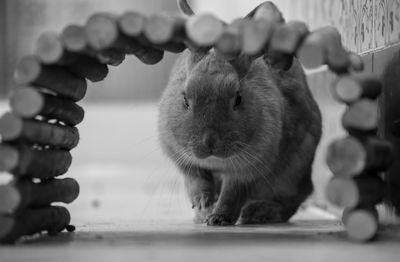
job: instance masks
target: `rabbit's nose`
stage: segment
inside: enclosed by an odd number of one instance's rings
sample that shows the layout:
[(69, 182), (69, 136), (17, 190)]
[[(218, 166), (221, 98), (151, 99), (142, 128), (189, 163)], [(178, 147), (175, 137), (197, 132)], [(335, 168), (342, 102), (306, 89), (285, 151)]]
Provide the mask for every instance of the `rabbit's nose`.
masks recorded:
[(203, 136), (202, 141), (203, 145), (208, 148), (211, 152), (215, 150), (216, 147), (220, 140), (219, 135), (214, 131), (206, 131)]

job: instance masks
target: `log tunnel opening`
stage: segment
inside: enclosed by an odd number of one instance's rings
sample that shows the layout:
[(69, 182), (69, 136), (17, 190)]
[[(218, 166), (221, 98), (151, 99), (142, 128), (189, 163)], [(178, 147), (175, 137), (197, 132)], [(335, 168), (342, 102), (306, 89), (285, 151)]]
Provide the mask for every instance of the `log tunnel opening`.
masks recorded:
[[(228, 25), (212, 15), (197, 15), (186, 19), (159, 15), (148, 17), (136, 12), (128, 12), (120, 17), (100, 12), (90, 17), (85, 26), (69, 25), (60, 34), (53, 32), (43, 34), (38, 40), (34, 54), (22, 58), (16, 69), (15, 80), (21, 87), (11, 98), (12, 113), (5, 114), (0, 120), (0, 133), (2, 137), (0, 148), (0, 167), (18, 178), (15, 183), (0, 187), (0, 211), (7, 215), (0, 215), (0, 241), (12, 242), (23, 236), (46, 230), (53, 234), (66, 228), (72, 230), (69, 211), (63, 207), (45, 207), (54, 202), (70, 203), (78, 196), (79, 186), (74, 179), (52, 179), (66, 173), (71, 163), (70, 150), (78, 145), (79, 133), (75, 126), (83, 120), (84, 110), (76, 103), (84, 97), (87, 89), (86, 79), (95, 82), (102, 81), (108, 73), (108, 66), (117, 66), (123, 62), (126, 55), (134, 55), (145, 64), (152, 65), (162, 60), (165, 52), (182, 53), (187, 47), (191, 50), (209, 50), (214, 47), (215, 52), (233, 63), (242, 54), (253, 58), (261, 57), (276, 70), (289, 70), (296, 55), (305, 67), (312, 68), (327, 65), (331, 71), (339, 75), (338, 81), (331, 86), (335, 98), (348, 106), (341, 123), (348, 132), (348, 136), (334, 141), (327, 151), (327, 163), (335, 177), (328, 186), (327, 197), (332, 202), (346, 209), (343, 220), (350, 238), (365, 241), (372, 239), (378, 231), (378, 221), (375, 205), (382, 202), (384, 187), (381, 173), (393, 163), (393, 143), (397, 157), (398, 142), (392, 132), (388, 141), (377, 136), (379, 121), (377, 99), (382, 91), (381, 78), (363, 72), (363, 62), (358, 55), (346, 51), (342, 44), (339, 31), (333, 27), (326, 27), (310, 32), (306, 24), (301, 22), (285, 23), (280, 12), (269, 1), (254, 10), (252, 17), (236, 21)], [(399, 64), (398, 59), (384, 74), (385, 84), (393, 86), (400, 82), (395, 73)], [(384, 93), (383, 99), (392, 99), (388, 106), (396, 107), (395, 95)], [(385, 115), (384, 123), (397, 123), (399, 117)], [(398, 181), (391, 170), (388, 181), (395, 181), (390, 185), (398, 188)], [(29, 178), (42, 178), (41, 184), (29, 182)], [(358, 231), (359, 223), (365, 222), (367, 227)], [(49, 119), (58, 119), (56, 123), (48, 122)], [(395, 161), (394, 171), (400, 161)]]

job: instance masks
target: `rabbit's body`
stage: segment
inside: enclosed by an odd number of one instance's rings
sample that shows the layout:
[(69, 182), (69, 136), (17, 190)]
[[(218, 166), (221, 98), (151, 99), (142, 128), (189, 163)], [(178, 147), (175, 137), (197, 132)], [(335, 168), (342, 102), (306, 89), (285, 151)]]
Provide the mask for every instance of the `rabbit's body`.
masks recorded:
[(197, 214), (197, 220), (212, 225), (235, 224), (240, 216), (240, 223), (261, 223), (287, 221), (312, 191), (311, 169), (315, 151), (321, 137), (321, 119), (320, 112), (308, 88), (303, 70), (296, 60), (290, 70), (286, 71), (273, 69), (260, 58), (252, 62), (250, 66), (237, 67), (219, 57), (213, 51), (200, 55), (186, 51), (178, 61), (172, 73), (170, 81), (161, 99), (159, 125), (161, 144), (165, 152), (176, 164), (183, 173), (187, 190)]

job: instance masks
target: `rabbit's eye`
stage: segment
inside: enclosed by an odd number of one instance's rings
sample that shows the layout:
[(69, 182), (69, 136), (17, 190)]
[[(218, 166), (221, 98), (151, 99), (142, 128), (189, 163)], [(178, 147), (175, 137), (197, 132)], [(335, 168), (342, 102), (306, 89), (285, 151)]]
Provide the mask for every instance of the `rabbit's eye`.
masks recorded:
[(241, 105), (242, 101), (242, 97), (240, 93), (238, 92), (236, 96), (234, 105), (234, 109), (238, 109), (236, 108)]
[(185, 93), (183, 93), (183, 103), (185, 108), (188, 109), (190, 108), (190, 105)]

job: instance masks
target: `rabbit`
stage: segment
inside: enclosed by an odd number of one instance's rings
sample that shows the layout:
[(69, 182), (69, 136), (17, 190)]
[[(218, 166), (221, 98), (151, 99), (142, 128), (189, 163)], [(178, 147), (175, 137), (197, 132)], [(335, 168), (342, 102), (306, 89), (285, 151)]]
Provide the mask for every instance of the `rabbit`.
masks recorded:
[(321, 113), (308, 87), (304, 71), (295, 57), (289, 70), (276, 69), (263, 58), (250, 59), (241, 55), (236, 61), (229, 61), (219, 56), (213, 49), (205, 51), (186, 50), (178, 59), (171, 73), (169, 82), (161, 97), (158, 122), (159, 138), (162, 150), (175, 164), (183, 175), (184, 183), (195, 214), (195, 222), (215, 226), (242, 224), (257, 224), (287, 222), (311, 193), (313, 189), (311, 178), (312, 166), (316, 150), (321, 137)]

